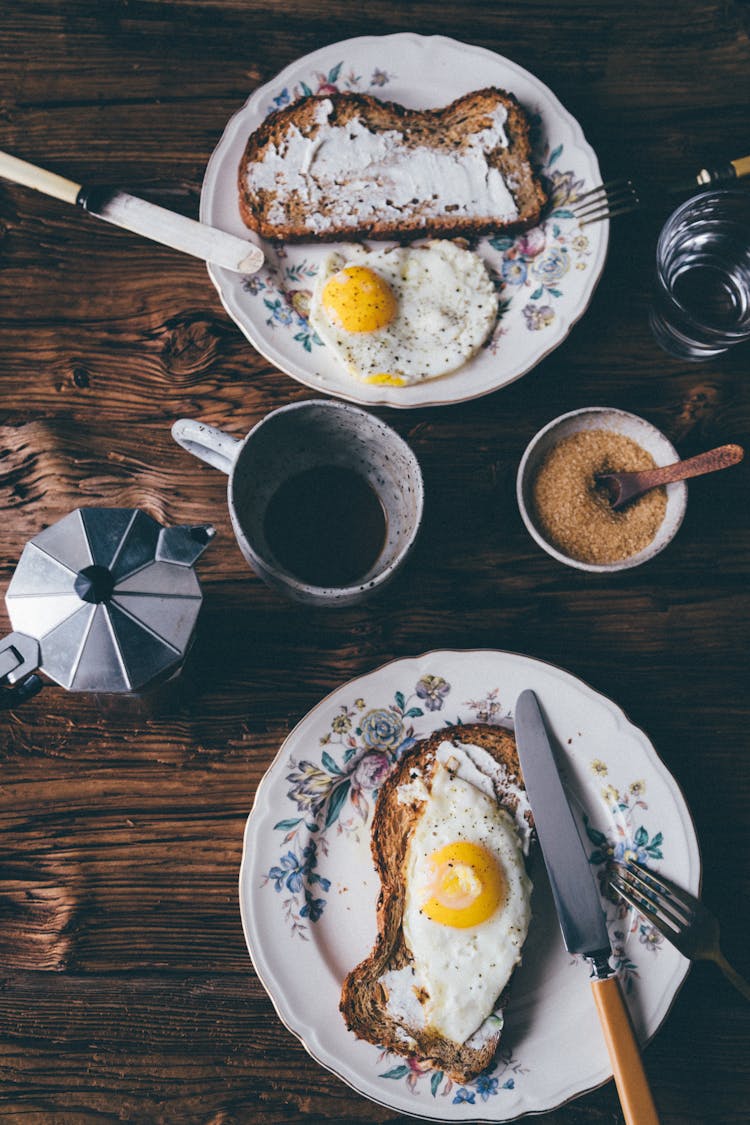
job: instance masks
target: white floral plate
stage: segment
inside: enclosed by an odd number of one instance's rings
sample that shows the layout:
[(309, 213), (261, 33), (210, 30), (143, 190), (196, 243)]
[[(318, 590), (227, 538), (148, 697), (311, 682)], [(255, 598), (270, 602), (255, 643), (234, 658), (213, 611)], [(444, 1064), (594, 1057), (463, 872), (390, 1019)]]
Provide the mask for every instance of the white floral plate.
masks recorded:
[[(247, 825), (240, 881), (240, 905), (247, 943), (256, 970), (286, 1027), (298, 1035), (312, 1056), (368, 1098), (410, 1115), (454, 1121), (506, 1121), (523, 1114), (550, 1110), (612, 1076), (588, 981), (588, 966), (564, 950), (542, 861), (533, 864), (532, 921), (521, 967), (514, 977), (500, 1050), (492, 1068), (464, 1086), (418, 1062), (386, 1054), (348, 1032), (338, 1009), (341, 984), (348, 971), (371, 950), (378, 885), (370, 857), (369, 828), (376, 791), (396, 758), (416, 740), (447, 724), (478, 721), (506, 724), (519, 691), (530, 687), (538, 693), (565, 759), (562, 768), (572, 803), (578, 810), (593, 869), (601, 874), (608, 859), (630, 853), (697, 894), (700, 887), (700, 859), (691, 817), (679, 790), (644, 733), (632, 725), (616, 705), (568, 673), (532, 658), (499, 651), (436, 651), (416, 658), (397, 660), (336, 690), (315, 707), (289, 735), (259, 788)], [(640, 1039), (649, 1039), (662, 1023), (688, 970), (688, 962), (637, 916), (605, 899), (616, 963)]]
[(310, 328), (307, 317), (310, 295), (321, 261), (337, 244), (262, 245), (269, 261), (250, 280), (212, 266), (209, 271), (225, 308), (256, 349), (280, 369), (307, 386), (354, 402), (400, 407), (433, 406), (468, 400), (492, 392), (526, 373), (561, 343), (588, 305), (605, 262), (609, 224), (605, 221), (580, 230), (567, 206), (578, 193), (601, 182), (598, 163), (578, 124), (545, 85), (517, 64), (490, 51), (437, 36), (406, 34), (358, 38), (337, 43), (303, 57), (255, 92), (230, 121), (208, 164), (203, 184), (200, 219), (231, 233), (248, 236), (238, 210), (237, 172), (247, 138), (271, 111), (305, 94), (345, 90), (364, 92), (414, 108), (439, 107), (470, 91), (496, 85), (513, 92), (531, 115), (535, 163), (547, 183), (552, 205), (542, 225), (517, 238), (499, 237), (481, 240), (477, 248), (500, 287), (500, 317), (486, 347), (458, 372), (409, 387), (372, 386), (354, 379)]

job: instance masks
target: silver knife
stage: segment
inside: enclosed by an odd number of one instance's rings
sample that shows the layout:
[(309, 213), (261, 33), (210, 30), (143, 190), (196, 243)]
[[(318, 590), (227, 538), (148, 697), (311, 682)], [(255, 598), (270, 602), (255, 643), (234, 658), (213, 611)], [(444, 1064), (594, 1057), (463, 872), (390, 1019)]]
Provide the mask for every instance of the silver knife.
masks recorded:
[(594, 975), (591, 984), (613, 1070), (618, 1093), (627, 1125), (658, 1125), (658, 1118), (643, 1066), (640, 1051), (617, 979), (609, 964), (611, 949), (601, 898), (559, 775), (537, 698), (533, 691), (527, 689), (518, 697), (514, 716), (515, 734), (522, 773), (550, 883), (566, 948), (572, 953), (581, 954), (591, 962)]
[(104, 220), (155, 241), (232, 271), (244, 274), (256, 273), (265, 260), (262, 250), (249, 241), (219, 230), (117, 189), (89, 188), (29, 163), (0, 150), (0, 176), (78, 206)]

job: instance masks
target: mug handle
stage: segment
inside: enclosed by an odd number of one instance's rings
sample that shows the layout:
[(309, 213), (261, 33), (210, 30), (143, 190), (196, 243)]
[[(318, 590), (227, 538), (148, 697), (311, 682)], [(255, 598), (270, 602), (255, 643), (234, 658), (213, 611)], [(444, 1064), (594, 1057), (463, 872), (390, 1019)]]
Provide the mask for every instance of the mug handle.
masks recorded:
[(180, 419), (173, 424), (171, 432), (174, 439), (182, 448), (213, 467), (230, 476), (243, 442), (216, 428), (192, 419)]

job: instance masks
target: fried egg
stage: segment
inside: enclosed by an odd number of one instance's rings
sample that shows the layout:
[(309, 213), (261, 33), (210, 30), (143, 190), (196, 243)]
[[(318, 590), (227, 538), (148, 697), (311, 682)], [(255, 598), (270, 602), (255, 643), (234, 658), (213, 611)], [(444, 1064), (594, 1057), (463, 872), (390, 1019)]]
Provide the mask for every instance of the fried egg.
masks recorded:
[(399, 247), (373, 252), (354, 246), (346, 259), (335, 253), (326, 259), (316, 280), (310, 306), (310, 323), (324, 343), (339, 357), (350, 373), (371, 384), (409, 385), (457, 370), (481, 348), (495, 323), (498, 310), (498, 296), (483, 260), (478, 255), (449, 241), (434, 240), (417, 247)]
[[(460, 1045), (473, 1037), (493, 1011), (519, 960), (529, 924), (531, 884), (526, 874), (521, 840), (513, 817), (499, 806), (490, 787), (479, 788), (458, 772), (456, 764), (462, 752), (448, 743), (444, 755), (439, 756), (410, 841), (406, 860), (403, 935), (413, 960), (409, 969), (389, 973), (383, 981), (388, 993), (390, 1010), (408, 1026), (432, 1028), (446, 1039)], [(466, 774), (476, 776), (476, 753)]]

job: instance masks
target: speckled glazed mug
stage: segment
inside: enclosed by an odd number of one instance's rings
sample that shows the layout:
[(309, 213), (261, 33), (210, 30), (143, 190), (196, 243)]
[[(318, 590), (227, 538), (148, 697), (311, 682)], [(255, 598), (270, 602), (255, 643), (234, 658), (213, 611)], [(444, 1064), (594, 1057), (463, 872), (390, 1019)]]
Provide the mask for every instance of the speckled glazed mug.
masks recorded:
[[(344, 402), (313, 399), (287, 405), (268, 414), (241, 440), (195, 420), (181, 419), (174, 423), (171, 433), (181, 447), (228, 475), (228, 504), (234, 532), (244, 557), (269, 586), (303, 603), (321, 606), (342, 606), (356, 603), (376, 591), (392, 577), (411, 552), (421, 522), (424, 499), (423, 481), (418, 461), (406, 442), (385, 423), (362, 409)], [(386, 518), (384, 545), (371, 567), (355, 584), (344, 586), (315, 586), (301, 580), (285, 568), (274, 555), (266, 536), (264, 521), (270, 500), (288, 478), (321, 466), (334, 466), (356, 472), (366, 480), (380, 499)]]

